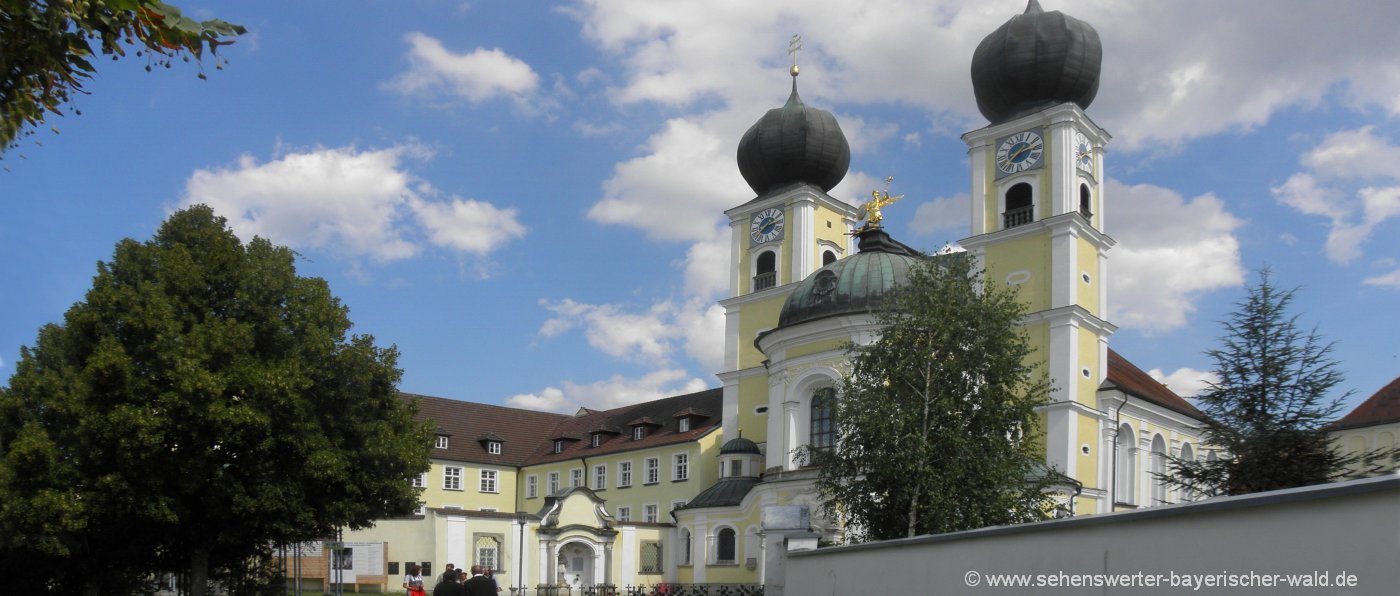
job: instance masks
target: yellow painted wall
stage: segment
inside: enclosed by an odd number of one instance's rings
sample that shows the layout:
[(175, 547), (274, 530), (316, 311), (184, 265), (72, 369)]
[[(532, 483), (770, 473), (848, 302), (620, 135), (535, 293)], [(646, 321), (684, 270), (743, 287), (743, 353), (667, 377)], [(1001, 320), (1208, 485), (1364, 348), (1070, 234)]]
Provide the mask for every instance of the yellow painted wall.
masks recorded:
[(752, 344), (759, 331), (776, 327), (786, 296), (780, 295), (764, 300), (743, 304), (740, 317), (738, 341), (739, 345), (739, 370), (761, 365), (766, 357)]
[[(426, 481), (426, 486), (420, 498), (428, 507), (441, 507), (449, 504), (459, 506), (465, 509), (479, 510), (483, 508), (491, 508), (501, 511), (512, 511), (515, 502), (514, 493), (517, 481), (514, 467), (501, 467), (443, 460), (433, 460)], [(497, 474), (497, 493), (480, 492), (480, 473), (482, 469), (496, 470)], [(444, 489), (445, 470), (449, 467), (462, 468), (461, 490)]]
[(767, 421), (772, 412), (765, 414), (757, 414), (753, 411), (760, 406), (767, 406), (769, 377), (765, 374), (741, 379), (739, 385), (739, 409), (738, 416), (739, 430), (743, 436), (758, 443), (766, 442)]
[[(1078, 238), (1076, 247), (1078, 263), (1074, 272), (1075, 281), (1077, 285), (1078, 303), (1091, 313), (1102, 318), (1099, 301), (1100, 278), (1098, 252), (1092, 243), (1082, 238)], [(1085, 271), (1089, 274), (1091, 281), (1087, 284), (1083, 282), (1082, 275)]]
[(824, 352), (842, 350), (844, 346), (850, 340), (840, 339), (830, 339), (821, 341), (813, 342), (790, 348), (786, 351), (786, 358), (789, 360), (803, 356)]
[[(1098, 361), (1099, 338), (1094, 332), (1081, 326), (1078, 332), (1078, 345), (1079, 365), (1076, 380), (1077, 393), (1075, 400), (1089, 407), (1097, 409), (1098, 405), (1098, 380), (1106, 371), (1099, 370)], [(1086, 368), (1090, 371), (1090, 375), (1087, 379), (1081, 372)]]
[(988, 281), (1005, 285), (1008, 274), (1023, 270), (1031, 272), (1030, 280), (1017, 286), (1020, 299), (1030, 313), (1049, 308), (1050, 300), (1050, 249), (1048, 236), (1043, 234), (1034, 234), (990, 245), (985, 248)]
[[(1076, 479), (1087, 489), (1099, 488), (1097, 473), (1098, 459), (1101, 447), (1100, 443), (1098, 422), (1095, 418), (1079, 414), (1074, 414), (1079, 417), (1077, 421), (1078, 429), (1077, 443), (1075, 449), (1078, 459), (1076, 463), (1077, 470)], [(1087, 443), (1090, 447), (1090, 453), (1084, 454), (1079, 447)]]

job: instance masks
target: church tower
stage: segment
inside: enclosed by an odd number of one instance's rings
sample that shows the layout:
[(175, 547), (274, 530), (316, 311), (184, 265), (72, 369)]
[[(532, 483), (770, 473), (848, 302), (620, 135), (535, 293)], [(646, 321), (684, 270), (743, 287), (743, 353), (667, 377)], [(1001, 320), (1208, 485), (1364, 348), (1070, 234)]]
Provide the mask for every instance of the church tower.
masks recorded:
[[(743, 436), (762, 445), (767, 440), (769, 380), (765, 366), (767, 357), (754, 346), (758, 334), (776, 327), (783, 304), (798, 283), (821, 267), (851, 254), (854, 249), (851, 233), (858, 217), (853, 207), (826, 194), (846, 176), (850, 158), (849, 145), (832, 113), (805, 105), (797, 91), (798, 66), (791, 68), (792, 90), (785, 105), (770, 110), (744, 133), (736, 152), (739, 170), (757, 196), (726, 212), (731, 226), (730, 297), (720, 303), (726, 311), (725, 370), (718, 375), (724, 385), (724, 432), (726, 441)], [(801, 44), (799, 39), (793, 38), (792, 52)]]
[(1111, 137), (1085, 114), (1098, 89), (1102, 50), (1097, 33), (1087, 24), (1058, 11), (1044, 12), (1036, 0), (1030, 0), (1026, 9), (983, 40), (974, 53), (971, 71), (978, 107), (991, 125), (962, 135), (969, 148), (971, 171), (971, 237), (960, 242), (986, 269), (988, 282), (1018, 286), (1029, 311), (1025, 327), (1052, 384), (1051, 403), (1043, 412), (1047, 464), (1084, 485), (1081, 512), (1107, 511), (1099, 474), (1101, 421), (1097, 391), (1108, 375), (1108, 339), (1116, 328), (1106, 321), (1107, 255), (1114, 242), (1105, 232), (1104, 147)]

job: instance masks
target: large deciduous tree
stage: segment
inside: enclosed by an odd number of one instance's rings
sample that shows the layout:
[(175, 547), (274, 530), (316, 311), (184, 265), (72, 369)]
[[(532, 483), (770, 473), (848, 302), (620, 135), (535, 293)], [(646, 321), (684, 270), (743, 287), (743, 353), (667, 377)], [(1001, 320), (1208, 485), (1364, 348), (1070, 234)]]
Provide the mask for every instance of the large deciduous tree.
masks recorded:
[(1352, 464), (1373, 459), (1373, 454), (1343, 454), (1334, 450), (1324, 426), (1337, 415), (1347, 394), (1328, 396), (1345, 379), (1331, 355), (1334, 344), (1324, 340), (1315, 328), (1306, 332), (1298, 327), (1298, 316), (1288, 313), (1297, 289), (1283, 290), (1273, 285), (1269, 269), (1259, 272), (1259, 281), (1222, 324), (1224, 331), (1219, 347), (1205, 352), (1214, 363), (1215, 378), (1197, 398), (1207, 418), (1202, 441), (1223, 451), (1224, 457), (1199, 461), (1172, 458), (1165, 480), (1201, 496), (1235, 495), (1324, 483), (1346, 477)]
[(150, 242), (120, 241), (110, 262), (101, 263), (87, 296), (68, 310), (62, 323), (43, 326), (33, 347), (24, 348), (7, 392), (0, 396), (0, 547), (8, 560), (56, 565), (49, 582), (68, 580), (70, 568), (81, 569), (79, 579), (103, 584), (153, 571), (187, 571), (193, 594), (201, 594), (210, 570), (230, 569), (274, 542), (305, 540), (330, 535), (340, 527), (361, 528), (376, 518), (411, 513), (419, 498), (410, 480), (427, 468), (431, 428), (415, 419), (415, 406), (399, 397), (395, 349), (375, 347), (371, 337), (352, 334), (347, 311), (322, 279), (297, 276), (292, 251), (258, 238), (244, 245), (208, 207), (197, 206), (172, 214)]
[(826, 515), (847, 520), (849, 537), (858, 541), (940, 533), (1043, 519), (1051, 502), (1042, 484), (1026, 480), (1035, 477), (1040, 454), (1037, 406), (1047, 402), (1049, 389), (1043, 372), (1031, 363), (1032, 349), (1018, 324), (1025, 311), (1014, 292), (1004, 286), (983, 283), (965, 255), (949, 255), (923, 261), (911, 269), (908, 281), (877, 313), (882, 335), (873, 344), (851, 346), (851, 367), (830, 407), (838, 437), (834, 449), (804, 449), (821, 471), (817, 486), (826, 498)]
[(98, 55), (124, 56), (128, 46), (136, 46), (138, 55), (149, 55), (147, 69), (154, 65), (170, 66), (172, 59), (191, 56), (198, 60), (207, 52), (214, 55), (220, 46), (232, 43), (232, 37), (246, 32), (245, 28), (216, 19), (197, 21), (185, 17), (179, 9), (158, 0), (0, 0), (0, 87), (0, 154), (15, 146), (17, 139), (45, 120), (46, 114), (63, 115), (63, 105), (70, 103), (74, 93), (82, 93), (82, 83), (97, 71), (92, 62)]

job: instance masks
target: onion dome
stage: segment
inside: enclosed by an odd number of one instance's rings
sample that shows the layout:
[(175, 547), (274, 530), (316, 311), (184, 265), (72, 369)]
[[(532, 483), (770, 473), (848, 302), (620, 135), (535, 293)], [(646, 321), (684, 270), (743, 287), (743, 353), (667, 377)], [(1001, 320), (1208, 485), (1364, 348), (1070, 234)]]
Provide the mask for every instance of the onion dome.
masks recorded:
[(839, 183), (847, 173), (850, 160), (849, 145), (834, 116), (828, 111), (806, 106), (799, 97), (796, 86), (797, 70), (794, 66), (792, 92), (786, 104), (780, 108), (771, 109), (746, 131), (738, 146), (737, 159), (740, 172), (752, 189), (759, 195), (793, 183), (806, 182), (828, 191)]
[(727, 442), (722, 446), (719, 453), (720, 455), (735, 454), (762, 454), (756, 443), (748, 439), (738, 437)]
[(778, 329), (831, 316), (866, 313), (876, 309), (882, 304), (884, 297), (907, 282), (909, 269), (922, 257), (918, 252), (894, 240), (881, 227), (860, 232), (858, 253), (826, 265), (802, 281), (785, 302), (780, 314)]
[(1029, 0), (1026, 12), (1014, 17), (984, 39), (975, 50), (971, 67), (972, 80), (979, 111), (995, 125), (1052, 105), (1071, 102), (1086, 110), (1097, 94), (1102, 58), (1102, 46), (1097, 32), (1088, 24), (1057, 11), (1044, 12), (1036, 0)]

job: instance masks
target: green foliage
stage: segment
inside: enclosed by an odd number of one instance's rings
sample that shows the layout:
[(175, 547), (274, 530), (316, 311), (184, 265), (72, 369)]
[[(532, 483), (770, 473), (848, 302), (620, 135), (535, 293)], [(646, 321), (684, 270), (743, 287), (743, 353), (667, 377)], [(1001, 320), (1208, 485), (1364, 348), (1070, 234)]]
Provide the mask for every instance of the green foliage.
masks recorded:
[(371, 337), (351, 335), (347, 311), (321, 279), (296, 276), (293, 252), (256, 238), (245, 246), (207, 206), (198, 206), (173, 214), (150, 242), (121, 241), (111, 261), (100, 263), (91, 291), (65, 314), (64, 324), (42, 327), (35, 346), (23, 348), (8, 390), (0, 399), (0, 549), (44, 561), (64, 561), (105, 582), (107, 574), (134, 572), (235, 568), (273, 543), (329, 536), (338, 527), (361, 528), (378, 518), (409, 513), (419, 498), (409, 479), (427, 469), (431, 428), (414, 420), (415, 407), (397, 394), (396, 350), (375, 347)]
[[(184, 16), (179, 9), (157, 0), (0, 0), (0, 72), (5, 77), (0, 83), (0, 154), (16, 145), (19, 138), (33, 133), (33, 128), (44, 122), (46, 114), (62, 115), (61, 106), (70, 103), (75, 93), (83, 93), (82, 84), (97, 71), (93, 64), (97, 51), (114, 59), (126, 55), (126, 46), (138, 46), (137, 56), (148, 55), (148, 72), (154, 64), (169, 68), (174, 57), (202, 59), (206, 50), (214, 56), (220, 46), (232, 43), (231, 37), (245, 33), (246, 28), (219, 20), (195, 21)], [(201, 68), (199, 78), (206, 78)]]
[(1212, 461), (1189, 461), (1173, 458), (1165, 480), (1201, 496), (1234, 495), (1324, 483), (1348, 476), (1348, 467), (1367, 458), (1363, 455), (1344, 455), (1335, 451), (1324, 427), (1339, 412), (1348, 393), (1329, 400), (1328, 393), (1344, 380), (1336, 361), (1331, 358), (1334, 343), (1325, 342), (1315, 328), (1307, 333), (1298, 328), (1297, 316), (1288, 314), (1296, 290), (1281, 290), (1272, 284), (1268, 268), (1259, 273), (1259, 281), (1222, 325), (1225, 332), (1219, 348), (1208, 351), (1217, 378), (1198, 399), (1207, 419), (1203, 443), (1222, 449), (1224, 456)]
[(804, 449), (802, 453), (821, 469), (818, 487), (826, 498), (825, 513), (834, 519), (844, 517), (854, 540), (885, 539), (962, 530), (1043, 519), (1051, 503), (1042, 486), (1025, 480), (1034, 475), (1035, 460), (1039, 459), (1037, 407), (1048, 400), (1048, 381), (1028, 361), (1033, 352), (1018, 324), (1025, 310), (1009, 288), (981, 283), (981, 275), (962, 254), (926, 260), (911, 269), (908, 284), (877, 314), (883, 335), (871, 345), (850, 347), (852, 370), (843, 380), (832, 412), (839, 439), (836, 450)]

